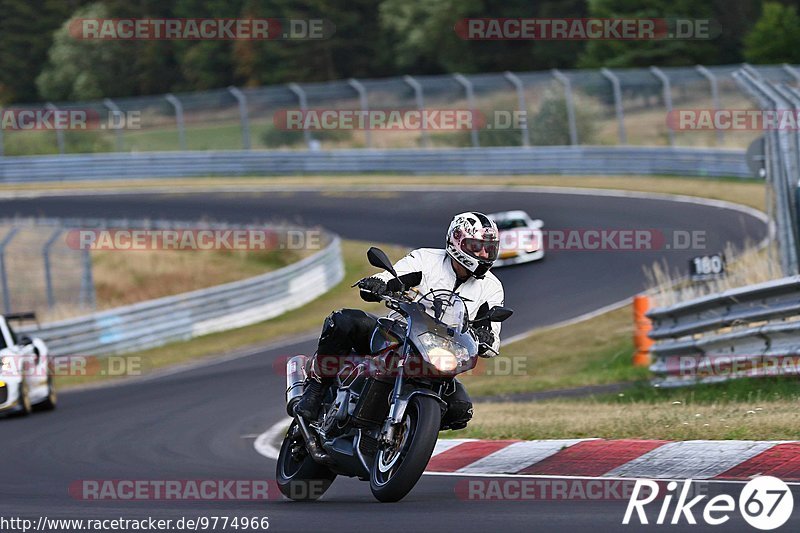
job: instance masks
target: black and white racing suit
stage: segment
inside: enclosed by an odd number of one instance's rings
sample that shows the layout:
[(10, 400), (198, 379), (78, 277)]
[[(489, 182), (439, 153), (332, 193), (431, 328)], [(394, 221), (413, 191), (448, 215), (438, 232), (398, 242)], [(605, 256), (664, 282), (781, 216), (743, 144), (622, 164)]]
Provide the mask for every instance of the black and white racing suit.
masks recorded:
[[(452, 265), (450, 256), (442, 249), (423, 248), (412, 251), (393, 266), (399, 276), (416, 271), (422, 272), (422, 281), (416, 288), (423, 295), (434, 289), (452, 290), (464, 298), (470, 317), (475, 317), (483, 310), (504, 304), (504, 292), (501, 282), (490, 272), (481, 279), (470, 277), (465, 281), (459, 282)], [(323, 381), (332, 378), (328, 356), (339, 356), (351, 354), (370, 354), (370, 339), (376, 324), (377, 316), (358, 309), (343, 309), (333, 313), (326, 318), (319, 341), (315, 363), (325, 355), (325, 373), (319, 371), (319, 364), (314, 365)], [(456, 429), (463, 428), (472, 416), (472, 403), (462, 384), (454, 379), (454, 385), (445, 398), (449, 406), (441, 426)], [(494, 336), (494, 342), (491, 348), (497, 353), (500, 345), (500, 322), (489, 323)], [(388, 282), (393, 276), (387, 272), (374, 275)], [(486, 352), (485, 356), (492, 356), (493, 352)]]

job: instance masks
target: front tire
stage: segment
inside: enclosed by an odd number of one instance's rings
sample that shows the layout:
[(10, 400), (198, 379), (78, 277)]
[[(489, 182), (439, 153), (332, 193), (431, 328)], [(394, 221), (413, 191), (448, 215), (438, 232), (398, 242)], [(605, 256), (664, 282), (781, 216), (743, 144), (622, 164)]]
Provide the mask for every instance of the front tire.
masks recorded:
[(290, 426), (283, 441), (277, 462), (276, 473), (276, 478), (279, 489), (284, 496), (290, 499), (298, 501), (313, 501), (322, 496), (328, 489), (336, 477), (328, 468), (314, 461), (305, 448), (305, 443), (297, 425), (297, 421), (295, 419)]
[(29, 394), (29, 388), (26, 380), (22, 379), (18, 393), (18, 404), (19, 406), (18, 415), (23, 417), (30, 415), (33, 409)]
[(376, 454), (370, 476), (370, 486), (373, 496), (381, 502), (395, 502), (400, 500), (411, 491), (423, 473), (429, 461), (436, 443), (441, 422), (441, 409), (439, 403), (431, 397), (418, 395), (411, 398), (407, 407), (402, 425), (396, 432), (394, 445), (388, 447), (382, 446)]

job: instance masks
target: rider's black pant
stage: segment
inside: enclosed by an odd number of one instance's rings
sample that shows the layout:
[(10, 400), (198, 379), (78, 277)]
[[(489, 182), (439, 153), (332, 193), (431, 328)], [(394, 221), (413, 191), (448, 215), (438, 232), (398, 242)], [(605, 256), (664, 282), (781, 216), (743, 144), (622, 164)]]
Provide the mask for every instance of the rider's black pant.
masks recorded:
[[(354, 353), (358, 355), (367, 355), (371, 353), (370, 344), (372, 333), (377, 324), (377, 316), (357, 309), (342, 309), (330, 314), (325, 320), (319, 340), (313, 367), (315, 375), (326, 385), (331, 384), (339, 369), (342, 358)], [(472, 417), (472, 402), (464, 387), (458, 380), (454, 379), (453, 384), (449, 386), (443, 399), (448, 403), (448, 409), (442, 420), (442, 426), (460, 430)]]

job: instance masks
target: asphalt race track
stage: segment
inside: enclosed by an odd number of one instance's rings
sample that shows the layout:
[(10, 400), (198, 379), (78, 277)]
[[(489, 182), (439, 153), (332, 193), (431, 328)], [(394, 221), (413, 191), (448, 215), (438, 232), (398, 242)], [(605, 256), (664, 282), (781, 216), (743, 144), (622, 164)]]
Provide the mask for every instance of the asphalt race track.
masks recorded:
[[(200, 516), (269, 517), (270, 531), (600, 531), (641, 529), (620, 526), (627, 501), (465, 501), (456, 494), (459, 477), (424, 476), (413, 492), (399, 504), (379, 504), (373, 500), (366, 483), (339, 478), (321, 502), (301, 504), (281, 500), (200, 502), (150, 501), (83, 501), (68, 494), (70, 485), (80, 480), (169, 480), (208, 479), (221, 480), (274, 478), (274, 463), (254, 452), (253, 439), (283, 416), (284, 378), (273, 362), (286, 355), (313, 351), (313, 342), (305, 340), (217, 364), (157, 378), (61, 395), (58, 411), (0, 420), (1, 465), (0, 472), (0, 516), (67, 518), (196, 518)], [(150, 195), (44, 198), (0, 202), (5, 216), (26, 215), (187, 219), (207, 218), (235, 222), (284, 220), (324, 226), (348, 238), (416, 246), (440, 246), (448, 220), (456, 212), (477, 208), (486, 212), (520, 208), (544, 220), (546, 229), (654, 229), (664, 232), (706, 230), (707, 250), (595, 251), (552, 251), (542, 263), (512, 267), (496, 272), (506, 287), (507, 303), (518, 312), (503, 328), (506, 336), (567, 319), (625, 298), (644, 287), (642, 266), (664, 256), (671, 265), (686, 271), (688, 257), (721, 250), (725, 242), (761, 241), (766, 231), (762, 221), (740, 212), (701, 205), (660, 200), (565, 194), (525, 194), (517, 192), (437, 192), (357, 193), (275, 192), (271, 193)], [(714, 531), (739, 531), (748, 527), (738, 515)], [(740, 484), (714, 485), (714, 489), (738, 495)], [(704, 526), (683, 526), (679, 530), (700, 531)], [(784, 528), (797, 530), (797, 519)]]

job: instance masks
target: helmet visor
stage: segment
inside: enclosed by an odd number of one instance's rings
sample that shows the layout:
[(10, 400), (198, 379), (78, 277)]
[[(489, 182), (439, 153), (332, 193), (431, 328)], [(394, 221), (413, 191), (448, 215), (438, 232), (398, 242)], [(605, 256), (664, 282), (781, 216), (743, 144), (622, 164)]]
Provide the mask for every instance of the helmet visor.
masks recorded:
[(496, 260), (499, 252), (499, 241), (492, 241), (469, 238), (462, 239), (461, 246), (463, 251), (478, 260), (492, 262)]

